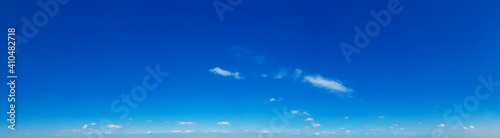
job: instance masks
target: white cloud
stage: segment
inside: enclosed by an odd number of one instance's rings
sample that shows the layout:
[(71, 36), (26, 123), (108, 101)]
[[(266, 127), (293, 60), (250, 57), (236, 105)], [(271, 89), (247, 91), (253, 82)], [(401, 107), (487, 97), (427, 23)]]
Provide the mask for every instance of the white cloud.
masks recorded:
[(463, 127), (464, 130), (468, 130), (468, 127)]
[(292, 110), (291, 113), (293, 115), (298, 114), (299, 111), (297, 110)]
[(300, 78), (303, 71), (302, 70), (297, 68), (295, 71), (294, 75), (293, 76), (294, 79), (296, 79)]
[(339, 129), (343, 130), (346, 128), (342, 127)]
[(276, 99), (275, 98), (272, 98), (268, 101), (274, 102), (272, 101), (276, 101)]
[(384, 116), (379, 116), (380, 119), (384, 119)]
[(303, 121), (314, 121), (314, 119), (312, 118), (308, 118)]
[(470, 129), (475, 129), (475, 127), (474, 126), (470, 126)]
[(192, 130), (186, 130), (185, 133), (191, 133), (195, 131)]
[(344, 119), (349, 119), (349, 117), (347, 116), (345, 116)]
[(89, 126), (85, 124), (82, 128), (85, 129)]
[(132, 118), (129, 118), (129, 120), (132, 120)]
[(309, 116), (311, 115), (309, 113), (304, 111), (303, 114)]
[(182, 122), (178, 123), (178, 125), (189, 125), (187, 126), (195, 125), (195, 123), (191, 122), (184, 122), (180, 121)]
[(312, 123), (312, 127), (320, 127), (322, 125), (318, 123), (310, 122)]
[(171, 131), (171, 133), (182, 133), (182, 131), (178, 130), (175, 130)]
[(267, 75), (265, 74), (260, 75), (263, 77), (267, 77)]
[(111, 124), (106, 127), (109, 129), (118, 129), (123, 127), (119, 125), (115, 125)]
[(234, 79), (243, 79), (243, 77), (239, 76), (239, 72), (232, 72), (225, 70), (222, 69), (218, 67), (215, 67), (215, 68), (208, 70), (211, 72), (215, 74), (217, 74), (225, 77), (232, 76), (236, 78)]
[(444, 124), (440, 124), (440, 125), (437, 126), (439, 127), (445, 127), (445, 125)]
[(217, 125), (230, 125), (230, 123), (228, 122), (218, 122)]
[(96, 125), (96, 123), (92, 123), (89, 125)]
[(353, 90), (349, 88), (348, 88), (341, 84), (341, 82), (327, 79), (319, 75), (313, 76), (309, 75), (304, 77), (304, 81), (311, 83), (314, 86), (326, 89), (330, 92), (350, 92)]

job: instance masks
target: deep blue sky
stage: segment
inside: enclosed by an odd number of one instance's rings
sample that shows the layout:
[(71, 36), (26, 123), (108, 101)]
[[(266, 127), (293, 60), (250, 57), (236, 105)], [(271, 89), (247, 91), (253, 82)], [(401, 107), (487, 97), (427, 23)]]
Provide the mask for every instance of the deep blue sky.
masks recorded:
[[(386, 10), (388, 1), (367, 2), (362, 0), (340, 1), (325, 0), (315, 1), (286, 0), (270, 1), (244, 1), (223, 15), (225, 20), (220, 20), (211, 0), (186, 1), (182, 0), (161, 1), (157, 0), (135, 2), (119, 1), (74, 1), (59, 6), (59, 11), (54, 17), (50, 17), (46, 25), (38, 28), (38, 33), (26, 43), (18, 42), (17, 64), (16, 68), (19, 73), (17, 102), (17, 129), (15, 133), (5, 128), (0, 130), (0, 134), (19, 137), (46, 136), (81, 136), (84, 131), (97, 133), (108, 132), (118, 135), (129, 133), (156, 133), (169, 135), (177, 131), (187, 135), (191, 131), (199, 136), (205, 131), (223, 131), (236, 135), (253, 135), (269, 128), (272, 118), (277, 116), (272, 109), (278, 109), (285, 116), (292, 117), (283, 129), (270, 131), (308, 136), (318, 132), (322, 135), (402, 135), (413, 135), (429, 137), (434, 128), (444, 129), (450, 135), (458, 134), (473, 135), (500, 135), (489, 132), (498, 129), (500, 111), (498, 91), (485, 100), (481, 100), (477, 109), (471, 112), (470, 117), (462, 118), (462, 124), (458, 130), (451, 130), (454, 123), (443, 119), (443, 114), (455, 104), (462, 104), (466, 97), (474, 94), (476, 87), (481, 84), (476, 77), (492, 75), (493, 81), (500, 81), (500, 26), (500, 1), (437, 1), (401, 0), (402, 11), (398, 15), (393, 14), (389, 25), (381, 28), (379, 35), (372, 37), (370, 44), (351, 56), (351, 62), (347, 62), (339, 46), (342, 41), (353, 45), (354, 27), (364, 28), (366, 23), (376, 20), (370, 15), (370, 11)], [(112, 102), (123, 94), (129, 94), (135, 86), (141, 86), (148, 66), (154, 68), (160, 66), (161, 71), (170, 73), (155, 89), (147, 91), (146, 99), (137, 103), (138, 107), (130, 109), (130, 114), (123, 120), (118, 117), (124, 112), (113, 112), (110, 107)], [(2, 21), (0, 25), (5, 29), (10, 26), (17, 27), (18, 35), (22, 36), (23, 16), (30, 20), (37, 11), (43, 11), (36, 1), (4, 1), (0, 10)], [(109, 118), (118, 128), (99, 131), (92, 123), (97, 123), (104, 118)], [(2, 100), (3, 109), (8, 110), (8, 103)], [(7, 91), (7, 85), (1, 85), (1, 89)], [(217, 125), (227, 121), (230, 125)], [(195, 125), (183, 125), (190, 121)], [(300, 110), (298, 115), (291, 112)], [(314, 121), (304, 121), (312, 117)], [(121, 102), (118, 106), (127, 106)]]

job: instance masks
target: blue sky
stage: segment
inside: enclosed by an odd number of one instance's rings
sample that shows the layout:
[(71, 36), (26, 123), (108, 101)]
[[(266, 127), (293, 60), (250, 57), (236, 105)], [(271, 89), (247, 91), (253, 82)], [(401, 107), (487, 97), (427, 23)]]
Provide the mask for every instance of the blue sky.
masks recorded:
[[(231, 137), (314, 137), (432, 137), (433, 132), (442, 131), (451, 137), (490, 136), (499, 136), (500, 112), (498, 90), (498, 83), (484, 84), (479, 78), (496, 82), (500, 81), (500, 38), (499, 1), (446, 1), (392, 0), (368, 2), (359, 0), (349, 1), (306, 1), (294, 0), (229, 2), (224, 0), (218, 1), (234, 9), (219, 16), (211, 0), (187, 1), (177, 0), (167, 1), (149, 0), (138, 2), (68, 1), (51, 1), (58, 3), (58, 11), (51, 15), (34, 1), (4, 1), (0, 10), (4, 20), (0, 23), (3, 28), (15, 26), (20, 37), (24, 37), (30, 42), (18, 42), (17, 63), (16, 68), (19, 73), (16, 102), (17, 110), (17, 128), (15, 132), (6, 128), (0, 130), (0, 134), (11, 137), (99, 137)], [(391, 13), (391, 19), (385, 27), (381, 26), (378, 34), (369, 37), (370, 41), (365, 47), (357, 47), (360, 52), (350, 55), (348, 60), (339, 45), (344, 42), (356, 47), (356, 27), (366, 32), (365, 25), (374, 22), (381, 25), (369, 12), (389, 11), (388, 5), (398, 2), (399, 14)], [(40, 12), (48, 16), (45, 25), (35, 26), (37, 31), (23, 33), (25, 24), (23, 17), (33, 23), (33, 16)], [(487, 98), (479, 99), (475, 93), (479, 86), (482, 94), (490, 94)], [(163, 76), (151, 74), (148, 69), (158, 72), (164, 72)], [(145, 77), (148, 85), (158, 84), (148, 90), (144, 84)], [(125, 95), (134, 104), (128, 104), (122, 99)], [(8, 101), (1, 101), (4, 108), (8, 110)], [(144, 94), (134, 88), (144, 88)], [(2, 89), (7, 90), (8, 85), (1, 85)], [(454, 105), (459, 106), (462, 111), (454, 109)], [(450, 108), (453, 113), (445, 115)], [(471, 107), (475, 100), (479, 104)]]

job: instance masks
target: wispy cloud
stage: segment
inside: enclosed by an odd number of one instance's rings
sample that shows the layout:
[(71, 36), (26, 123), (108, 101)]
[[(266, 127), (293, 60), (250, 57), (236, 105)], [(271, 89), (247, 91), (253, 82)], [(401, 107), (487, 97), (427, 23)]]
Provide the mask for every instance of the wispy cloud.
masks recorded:
[(115, 125), (111, 124), (106, 127), (109, 129), (118, 129), (123, 127), (119, 125)]
[(314, 119), (312, 118), (308, 118), (303, 121), (314, 121)]
[(328, 92), (351, 92), (352, 90), (352, 89), (345, 87), (341, 82), (321, 77), (323, 76), (318, 75), (312, 76), (313, 75), (309, 75), (304, 77), (304, 81), (307, 82), (311, 83), (313, 86), (326, 89), (330, 91)]
[(81, 128), (85, 129), (89, 126), (87, 125), (85, 125)]
[(318, 123), (311, 122), (313, 128), (314, 127), (320, 127), (322, 125)]
[(272, 98), (268, 101), (274, 102), (272, 101), (276, 101), (276, 99), (275, 98)]
[(186, 125), (191, 126), (196, 124), (192, 122), (184, 122), (180, 121), (182, 122), (178, 123), (178, 125)]
[(211, 72), (215, 74), (216, 74), (226, 77), (232, 76), (236, 79), (242, 79), (244, 78), (240, 76), (239, 73), (240, 72), (232, 72), (225, 70), (222, 69), (218, 67), (215, 67), (215, 68), (208, 70)]
[(233, 46), (231, 49), (232, 53), (233, 51), (234, 53), (238, 59), (251, 60), (257, 63), (258, 64), (264, 64), (266, 61), (266, 56), (262, 55), (260, 55), (254, 51), (242, 46)]
[(218, 122), (217, 125), (230, 125), (230, 123), (228, 122)]
[(302, 70), (297, 68), (296, 70), (295, 68), (295, 72), (293, 76), (294, 79), (299, 79), (301, 76), (303, 71)]
[(287, 77), (288, 72), (286, 68), (281, 68), (279, 72), (275, 73), (274, 78), (277, 79), (281, 79), (285, 77), (286, 75)]

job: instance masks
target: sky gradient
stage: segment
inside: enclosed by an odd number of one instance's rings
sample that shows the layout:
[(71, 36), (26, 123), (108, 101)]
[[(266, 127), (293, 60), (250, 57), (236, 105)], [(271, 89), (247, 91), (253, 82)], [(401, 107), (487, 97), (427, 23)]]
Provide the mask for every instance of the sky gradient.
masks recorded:
[[(3, 29), (14, 26), (24, 40), (17, 39), (17, 71), (19, 75), (16, 102), (17, 130), (0, 129), (0, 135), (10, 137), (222, 137), (407, 137), (432, 137), (442, 132), (450, 137), (500, 137), (500, 94), (500, 38), (500, 1), (467, 1), (391, 0), (367, 2), (359, 0), (343, 1), (322, 0), (318, 1), (284, 0), (271, 1), (181, 0), (160, 1), (156, 0), (112, 2), (108, 1), (40, 0), (57, 4), (57, 12), (48, 12), (36, 1), (3, 1), (0, 10)], [(385, 25), (371, 14), (388, 11), (390, 16)], [(346, 58), (343, 41), (358, 51)], [(369, 41), (362, 41), (356, 28), (360, 28)], [(46, 22), (41, 22), (43, 18), (33, 18), (38, 12), (46, 15)], [(33, 23), (36, 31), (26, 29), (26, 21)], [(4, 111), (8, 110), (8, 101), (1, 101)], [(214, 4), (226, 10), (220, 15)], [(6, 96), (8, 85), (0, 85)], [(33, 20), (43, 23), (37, 25)]]

